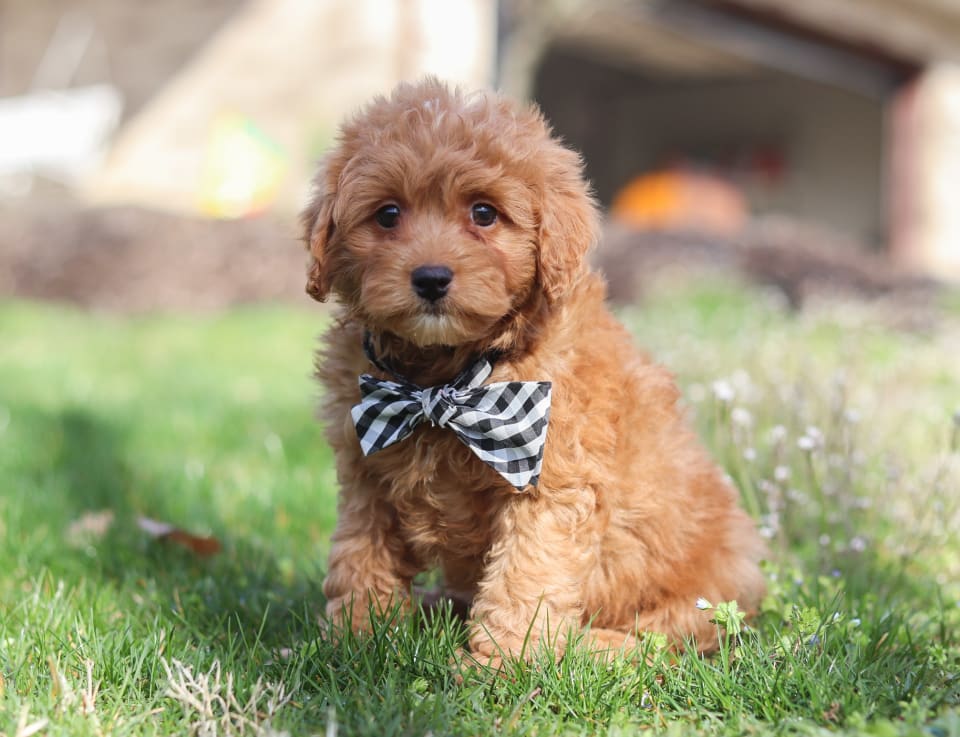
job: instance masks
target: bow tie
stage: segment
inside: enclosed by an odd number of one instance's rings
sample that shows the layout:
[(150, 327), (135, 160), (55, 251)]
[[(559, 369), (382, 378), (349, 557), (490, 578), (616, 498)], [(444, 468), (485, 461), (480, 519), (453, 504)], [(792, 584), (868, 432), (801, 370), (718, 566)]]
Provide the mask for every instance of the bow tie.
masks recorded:
[(483, 356), (449, 384), (424, 388), (405, 380), (391, 371), (373, 356), (369, 338), (364, 341), (368, 358), (380, 368), (394, 375), (397, 381), (382, 380), (365, 373), (359, 377), (361, 401), (352, 408), (351, 413), (363, 454), (367, 456), (404, 439), (423, 421), (451, 430), (478, 458), (491, 467), (518, 490), (537, 483), (540, 475), (551, 401), (551, 383), (527, 381), (503, 382), (483, 386), (493, 369), (491, 358)]

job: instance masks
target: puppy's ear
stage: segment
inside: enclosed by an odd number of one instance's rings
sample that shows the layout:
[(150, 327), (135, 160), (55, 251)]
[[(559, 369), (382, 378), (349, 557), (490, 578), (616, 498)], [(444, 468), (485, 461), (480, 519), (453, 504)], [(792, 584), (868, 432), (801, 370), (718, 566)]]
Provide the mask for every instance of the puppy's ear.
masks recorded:
[(314, 191), (310, 202), (301, 214), (300, 218), (304, 233), (303, 238), (310, 255), (307, 273), (306, 292), (317, 301), (324, 302), (330, 292), (329, 274), (326, 266), (328, 244), (334, 232), (333, 212), (334, 198), (333, 193), (327, 191), (324, 182), (325, 177), (323, 169), (314, 180)]
[(543, 190), (541, 210), (539, 264), (541, 285), (550, 303), (559, 300), (584, 271), (586, 255), (599, 239), (599, 218), (596, 205), (582, 172), (582, 163), (579, 155), (554, 141), (548, 154), (549, 162), (545, 164), (546, 174)]

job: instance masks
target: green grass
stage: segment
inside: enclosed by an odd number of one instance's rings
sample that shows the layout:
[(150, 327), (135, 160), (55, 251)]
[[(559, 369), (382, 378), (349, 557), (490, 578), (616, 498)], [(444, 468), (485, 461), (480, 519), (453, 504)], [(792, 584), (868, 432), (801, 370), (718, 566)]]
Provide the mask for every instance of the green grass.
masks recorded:
[[(729, 285), (656, 292), (646, 304), (623, 315), (641, 343), (678, 373), (691, 414), (705, 441), (738, 484), (771, 543), (770, 592), (761, 614), (738, 639), (722, 639), (723, 654), (704, 659), (687, 654), (673, 662), (650, 647), (644, 665), (598, 663), (573, 646), (558, 664), (543, 656), (500, 677), (479, 670), (456, 679), (449, 658), (465, 641), (463, 626), (447, 612), (383, 620), (372, 636), (332, 643), (321, 613), (323, 565), (336, 510), (333, 461), (311, 412), (317, 390), (309, 377), (312, 345), (324, 322), (324, 314), (277, 308), (244, 309), (219, 316), (118, 318), (16, 302), (0, 308), (0, 734), (202, 734), (477, 735), (787, 734), (960, 735), (960, 475), (954, 412), (960, 404), (957, 325), (948, 322), (924, 335), (899, 333), (857, 316), (852, 305), (794, 318), (761, 294)], [(224, 551), (208, 559), (149, 538), (135, 523), (140, 514), (220, 539)], [(114, 514), (107, 530), (82, 529), (93, 512)]]

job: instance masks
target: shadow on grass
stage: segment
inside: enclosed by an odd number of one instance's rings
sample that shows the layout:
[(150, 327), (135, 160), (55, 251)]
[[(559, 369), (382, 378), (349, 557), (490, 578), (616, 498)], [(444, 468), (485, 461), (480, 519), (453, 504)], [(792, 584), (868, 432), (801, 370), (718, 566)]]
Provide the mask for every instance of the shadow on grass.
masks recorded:
[[(136, 523), (139, 515), (183, 523), (185, 490), (157, 475), (155, 470), (139, 468), (126, 442), (132, 428), (110, 418), (74, 407), (56, 414), (22, 406), (11, 408), (17, 424), (16, 455), (9, 470), (17, 494), (10, 542), (29, 547), (32, 566), (44, 566), (66, 582), (95, 579), (115, 589), (121, 601), (154, 607), (162, 617), (204, 639), (215, 650), (232, 651), (240, 639), (255, 635), (264, 646), (286, 647), (301, 630), (317, 630), (316, 614), (323, 611), (320, 568), (284, 565), (266, 545), (234, 536), (214, 519), (211, 523), (223, 549), (217, 556), (201, 557), (185, 548), (149, 537)], [(86, 516), (107, 510), (113, 514), (113, 522), (104, 533), (70, 530)], [(266, 529), (257, 539), (269, 541), (272, 531)], [(204, 509), (203, 518), (210, 519), (211, 509)]]

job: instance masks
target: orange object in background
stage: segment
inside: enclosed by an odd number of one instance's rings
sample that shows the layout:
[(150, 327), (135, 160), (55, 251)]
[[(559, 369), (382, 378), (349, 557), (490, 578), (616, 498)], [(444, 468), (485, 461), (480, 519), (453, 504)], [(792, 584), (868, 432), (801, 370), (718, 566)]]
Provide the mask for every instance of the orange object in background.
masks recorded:
[(749, 217), (749, 207), (744, 195), (736, 186), (721, 177), (681, 166), (639, 175), (629, 182), (616, 194), (611, 207), (611, 218), (619, 223), (644, 230), (671, 230), (723, 235), (734, 235), (744, 227)]

